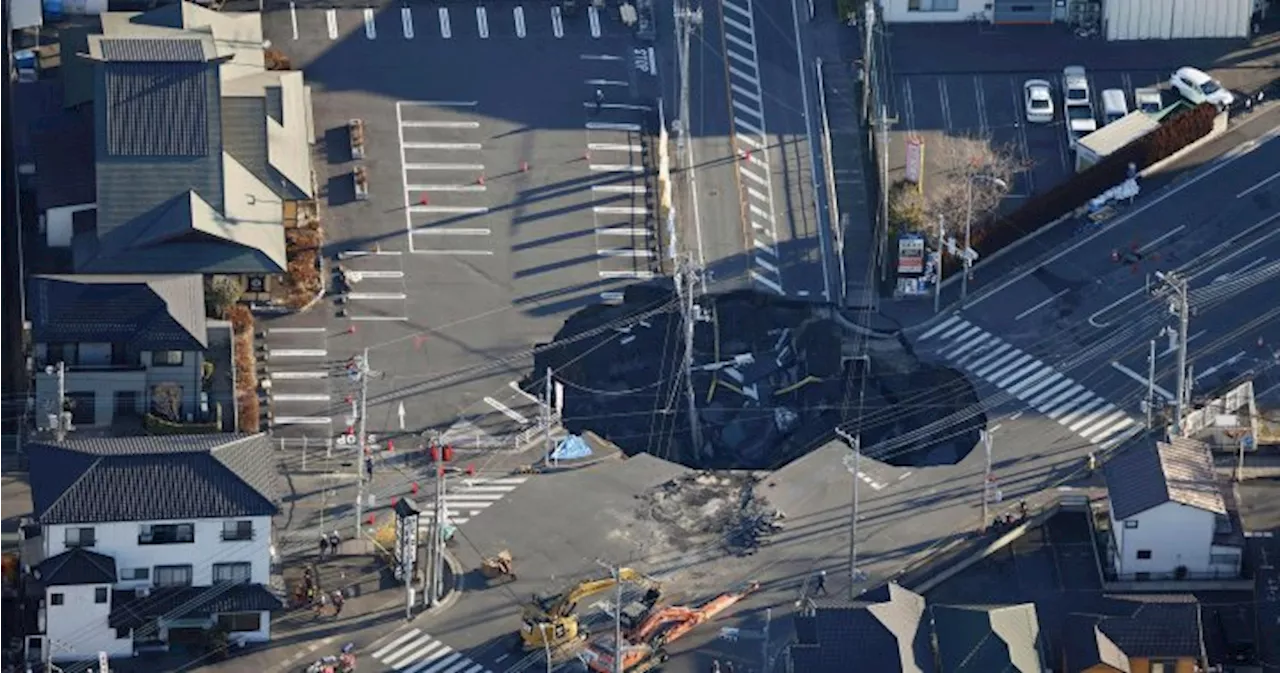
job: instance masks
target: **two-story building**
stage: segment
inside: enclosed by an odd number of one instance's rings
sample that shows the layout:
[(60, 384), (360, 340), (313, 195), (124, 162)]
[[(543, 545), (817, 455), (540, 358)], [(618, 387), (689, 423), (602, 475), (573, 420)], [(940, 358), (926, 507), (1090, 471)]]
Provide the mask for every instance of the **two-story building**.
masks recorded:
[(136, 276), (102, 275), (34, 276), (28, 281), (29, 299), (27, 306), (31, 327), (36, 396), (36, 424), (42, 428), (56, 427), (60, 393), (70, 411), (74, 426), (81, 428), (109, 426), (123, 418), (137, 419), (149, 414), (173, 423), (215, 421), (221, 408), (227, 429), (233, 416), (232, 367), (234, 343), (229, 322), (206, 319), (201, 275), (188, 274)]
[(277, 474), (267, 436), (212, 434), (81, 439), (28, 446), (34, 521), (23, 544), (24, 563), (32, 569), (27, 596), (36, 595), (43, 632), (33, 647), (55, 662), (94, 659), (100, 651), (112, 656), (131, 656), (138, 651), (200, 641), (208, 630), (220, 626), (234, 641), (257, 642), (270, 639), (271, 612), (282, 604), (270, 587), (273, 559), (272, 516), (278, 512)]
[(1068, 614), (1063, 627), (1062, 671), (1066, 673), (1195, 673), (1209, 669), (1203, 632), (1204, 627), (1200, 605), (1192, 595), (1146, 595), (1142, 596), (1111, 596), (1093, 613)]
[(1208, 446), (1193, 439), (1174, 437), (1167, 441), (1150, 440), (1132, 446), (1105, 463), (1104, 474), (1108, 493), (1110, 528), (1108, 547), (1111, 569), (1119, 580), (1234, 578), (1240, 573), (1242, 547), (1238, 544)]

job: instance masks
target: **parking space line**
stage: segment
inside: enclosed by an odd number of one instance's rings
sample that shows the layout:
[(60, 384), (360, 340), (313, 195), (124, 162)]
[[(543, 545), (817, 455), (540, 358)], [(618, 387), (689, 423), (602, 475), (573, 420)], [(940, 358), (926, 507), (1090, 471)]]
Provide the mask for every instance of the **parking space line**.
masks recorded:
[(352, 321), (365, 322), (393, 322), (408, 321), (408, 316), (386, 316), (364, 315), (352, 315), (347, 318)]
[[(406, 167), (406, 150), (404, 142), (404, 132), (402, 106), (406, 105), (404, 101), (397, 101), (395, 105), (397, 138), (401, 171), (402, 186), (407, 183), (408, 177)], [(407, 190), (403, 190), (403, 205), (405, 212), (405, 219), (406, 231), (412, 231), (412, 222), (410, 206), (410, 195)], [(408, 236), (408, 244), (411, 253), (413, 250), (413, 241), (412, 236)]]
[(1017, 136), (1020, 147), (1022, 163), (1027, 166), (1022, 172), (1027, 185), (1026, 195), (1008, 195), (1017, 198), (1021, 196), (1030, 196), (1036, 193), (1035, 184), (1034, 165), (1030, 156), (1029, 143), (1027, 133), (1027, 124), (1024, 119), (1025, 112), (1022, 108), (1023, 103), (1017, 81), (1011, 77), (1009, 79), (1012, 102), (1014, 109), (1014, 117), (1018, 130)]
[(326, 349), (268, 349), (268, 358), (289, 357), (324, 357), (328, 354)]
[(903, 103), (903, 110), (906, 123), (906, 130), (910, 132), (915, 130), (914, 100), (910, 80), (908, 79), (903, 81), (902, 87)]
[(476, 17), (479, 34), (482, 39), (486, 39), (489, 38), (489, 29), (487, 19), (487, 9), (482, 5), (476, 7)]
[(447, 39), (451, 38), (451, 26), (449, 13), (447, 7), (440, 7), (438, 10), (440, 29), (442, 38)]
[(338, 37), (338, 29), (336, 13), (336, 9), (328, 9), (326, 12), (326, 19), (328, 35), (331, 40), (336, 40)]
[(644, 279), (650, 279), (656, 277), (655, 273), (651, 271), (639, 271), (635, 270), (625, 271), (603, 271), (598, 271), (598, 276), (603, 279), (629, 279), (633, 278)]
[(410, 191), (423, 192), (482, 192), (487, 190), (486, 185), (474, 184), (407, 184), (406, 189)]
[(331, 395), (322, 393), (310, 394), (288, 394), (274, 393), (270, 395), (273, 402), (326, 402), (331, 399)]
[(411, 9), (407, 6), (401, 8), (402, 28), (404, 39), (414, 39), (414, 30)]
[(986, 135), (990, 130), (990, 126), (986, 109), (985, 92), (985, 88), (981, 77), (977, 75), (973, 77), (977, 107), (979, 130), (981, 134)]
[(405, 165), (406, 170), (422, 170), (426, 171), (439, 170), (454, 170), (483, 171), (485, 167), (484, 164), (441, 163), (410, 163)]
[(944, 78), (938, 77), (938, 85), (939, 95), (943, 118), (944, 128), (950, 131), (953, 127), (950, 105), (949, 104), (948, 88)]
[(623, 193), (642, 194), (647, 193), (647, 188), (642, 185), (594, 185), (591, 190), (596, 192), (617, 193)]
[(363, 16), (364, 20), (366, 37), (371, 40), (376, 39), (376, 33), (375, 14), (373, 8), (365, 8), (363, 11)]
[(406, 107), (474, 107), (478, 105), (478, 101), (429, 100), (406, 100), (404, 101), (398, 101), (397, 105), (402, 105)]
[(618, 206), (594, 206), (593, 212), (599, 214), (611, 214), (640, 215), (647, 214), (651, 211), (644, 207)]
[(594, 5), (590, 5), (588, 8), (590, 31), (593, 38), (597, 38), (601, 37), (601, 26), (598, 8)]
[(638, 174), (644, 171), (643, 166), (635, 166), (628, 164), (592, 164), (588, 166), (591, 171), (604, 172), (634, 173)]
[[(1063, 137), (1063, 132), (1055, 133), (1057, 140), (1061, 168), (1064, 174), (1067, 174), (1070, 169), (1070, 161), (1069, 154), (1070, 148), (1066, 147), (1066, 142)], [(1064, 91), (1064, 83), (1061, 77), (1055, 77), (1054, 80), (1058, 91)], [(1065, 104), (1064, 103), (1063, 118), (1064, 127), (1068, 122), (1066, 118)]]
[(526, 38), (526, 28), (524, 10), (522, 6), (517, 6), (513, 8), (513, 16), (517, 37), (522, 38)]
[(430, 149), (453, 150), (481, 150), (483, 146), (479, 143), (445, 143), (423, 142), (406, 142), (401, 145), (407, 149)]
[(348, 300), (365, 300), (370, 301), (393, 300), (403, 300), (407, 298), (406, 293), (378, 292), (359, 293), (353, 292), (349, 292), (345, 295)]
[(410, 213), (430, 213), (453, 214), (466, 214), (475, 215), (489, 213), (489, 207), (440, 206), (422, 205), (417, 205), (406, 208)]
[(406, 121), (401, 124), (406, 128), (440, 128), (463, 129), (472, 129), (479, 128), (480, 124), (476, 121)]
[(429, 228), (418, 228), (413, 230), (414, 235), (449, 235), (472, 236), (486, 236), (491, 235), (491, 229), (487, 228), (461, 228), (439, 227), (433, 227)]
[(627, 123), (601, 122), (586, 122), (586, 130), (628, 131), (637, 132), (642, 130), (641, 124)]
[(641, 145), (635, 144), (609, 143), (588, 143), (588, 150), (593, 151), (613, 151), (636, 152), (642, 151)]
[(269, 374), (271, 379), (278, 380), (321, 380), (329, 378), (329, 373), (325, 371), (274, 371)]
[(323, 327), (275, 327), (267, 329), (268, 335), (277, 334), (324, 334), (327, 330)]
[(326, 425), (330, 424), (332, 419), (328, 417), (294, 416), (276, 416), (269, 421), (272, 426), (287, 425)]
[(292, 36), (294, 40), (298, 40), (299, 38), (298, 22), (296, 10), (296, 4), (294, 0), (290, 0), (289, 7), (290, 5), (290, 17), (292, 32)]
[(494, 253), (488, 250), (414, 250), (412, 253), (422, 255), (434, 255), (477, 256), (492, 256)]
[(557, 5), (551, 6), (551, 14), (553, 33), (556, 38), (564, 38), (564, 28), (561, 7)]

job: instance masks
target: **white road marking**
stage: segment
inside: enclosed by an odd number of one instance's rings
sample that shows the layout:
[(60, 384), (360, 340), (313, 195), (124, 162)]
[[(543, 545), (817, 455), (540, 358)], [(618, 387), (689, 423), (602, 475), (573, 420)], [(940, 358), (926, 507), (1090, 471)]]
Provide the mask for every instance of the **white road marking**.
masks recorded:
[(731, 83), (730, 87), (733, 92), (751, 99), (755, 101), (756, 105), (759, 105), (761, 101), (758, 94), (736, 83)]
[(406, 149), (430, 149), (453, 150), (481, 150), (483, 146), (479, 143), (446, 143), (424, 142), (406, 142), (401, 145)]
[(395, 270), (361, 270), (359, 271), (348, 271), (347, 274), (353, 282), (359, 282), (363, 280), (392, 279), (402, 279), (404, 276), (404, 272)]
[(598, 255), (604, 257), (641, 258), (648, 258), (655, 257), (656, 253), (651, 250), (641, 250), (626, 248), (624, 249), (602, 249), (596, 251)]
[(535, 404), (542, 402), (539, 398), (525, 391), (519, 386), (518, 381), (511, 381), (507, 383), (509, 387), (518, 394), (524, 397)]
[(348, 300), (366, 300), (370, 301), (385, 300), (403, 300), (407, 298), (406, 293), (382, 292), (364, 292), (360, 293), (350, 292), (345, 295)]
[(404, 187), (408, 190), (420, 192), (481, 192), (486, 191), (486, 186), (477, 184), (408, 184)]
[(484, 171), (484, 164), (444, 163), (411, 163), (405, 165), (405, 170), (421, 170), (425, 171), (444, 170)]
[(593, 171), (604, 172), (641, 173), (645, 170), (642, 166), (634, 166), (627, 164), (590, 164), (589, 169)]
[(585, 128), (589, 130), (601, 130), (622, 131), (637, 132), (642, 130), (641, 124), (629, 123), (599, 122), (587, 122)]
[(1160, 243), (1185, 229), (1185, 225), (1179, 225), (1146, 244), (1138, 249), (1138, 252), (1144, 254), (1157, 247)]
[(336, 9), (328, 9), (326, 12), (326, 18), (328, 35), (331, 40), (336, 40), (338, 37), (338, 29), (336, 13)]
[(513, 16), (517, 37), (522, 38), (526, 38), (526, 25), (525, 21), (524, 10), (522, 6), (517, 6), (513, 8)]
[(611, 143), (588, 143), (588, 151), (612, 151), (641, 152), (643, 146), (636, 144)]
[(650, 279), (656, 276), (655, 272), (647, 271), (599, 271), (598, 276), (603, 279), (631, 279), (635, 278), (642, 279)]
[(379, 650), (374, 652), (372, 656), (376, 659), (383, 657), (406, 641), (410, 640), (420, 633), (419, 629), (414, 628), (404, 635), (398, 638)]
[(327, 425), (333, 420), (329, 417), (291, 416), (275, 416), (271, 421), (271, 425), (275, 426), (282, 425)]
[(1244, 274), (1267, 261), (1267, 257), (1263, 256), (1230, 273), (1216, 277), (1212, 282), (1217, 283), (1227, 281), (1238, 277)]
[(482, 39), (487, 39), (489, 36), (489, 28), (487, 18), (487, 9), (483, 6), (476, 6), (476, 17), (479, 34)]
[(622, 193), (643, 194), (647, 192), (647, 188), (642, 185), (593, 185), (591, 191), (607, 193)]
[[(504, 415), (522, 424), (528, 424), (529, 420), (525, 417), (492, 397), (484, 397), (483, 401), (490, 406)], [(453, 501), (452, 496), (448, 500)]]
[(292, 0), (290, 0), (290, 17), (292, 32), (292, 36), (294, 40), (299, 40), (298, 20), (296, 10), (296, 3)]
[(429, 255), (443, 255), (470, 256), (492, 256), (494, 253), (488, 250), (413, 250), (414, 254)]
[(589, 21), (591, 34), (593, 38), (599, 38), (601, 35), (601, 28), (599, 12), (595, 5), (590, 5), (588, 8)]
[(564, 28), (561, 7), (557, 5), (551, 6), (551, 15), (553, 31), (555, 38), (564, 38)]
[(580, 54), (580, 60), (597, 61), (618, 61), (622, 60), (622, 57), (611, 54)]
[(364, 20), (366, 37), (371, 40), (376, 39), (376, 31), (375, 14), (373, 8), (365, 8), (363, 11), (363, 16)]
[(414, 29), (411, 9), (407, 6), (401, 8), (402, 28), (403, 35), (405, 39), (414, 39)]
[(649, 67), (649, 74), (656, 77), (657, 75), (656, 52), (654, 47), (651, 46), (647, 48), (647, 59)]
[(1026, 310), (1016, 316), (1014, 320), (1020, 320), (1039, 309), (1044, 307), (1051, 303), (1058, 298), (1070, 291), (1069, 287), (1059, 292)]
[(274, 380), (322, 380), (329, 377), (329, 373), (325, 371), (275, 371), (270, 373), (269, 377)]
[(412, 230), (414, 235), (449, 235), (472, 236), (486, 236), (491, 235), (491, 229), (487, 228), (460, 228), (438, 227), (433, 227), (429, 228), (420, 228)]
[(594, 213), (603, 214), (632, 215), (641, 215), (648, 214), (649, 210), (644, 207), (614, 206), (597, 206), (592, 208)]
[(381, 315), (377, 316), (369, 315), (353, 315), (348, 317), (349, 320), (359, 322), (391, 322), (406, 321), (408, 320), (407, 316), (387, 316)]
[(1212, 375), (1222, 369), (1234, 365), (1246, 355), (1245, 351), (1240, 351), (1226, 360), (1216, 365), (1210, 367), (1195, 376), (1195, 381), (1198, 382), (1204, 378)]
[(630, 86), (629, 82), (620, 80), (600, 79), (587, 79), (584, 83), (594, 86)]
[(478, 101), (430, 100), (419, 100), (415, 101), (400, 101), (396, 104), (408, 107), (474, 107), (478, 105)]
[(476, 121), (407, 121), (401, 123), (404, 128), (442, 128), (465, 129), (474, 129), (479, 128), (480, 124)]
[(459, 214), (484, 214), (490, 212), (488, 207), (439, 206), (426, 205), (428, 206), (416, 205), (408, 208), (411, 213), (436, 213)]
[(584, 101), (582, 107), (592, 109), (609, 109), (616, 110), (639, 111), (643, 112), (652, 110), (650, 106), (634, 104), (612, 103), (602, 103), (598, 104), (592, 101)]
[(268, 349), (268, 358), (287, 357), (324, 357), (328, 354), (326, 349)]
[(753, 270), (749, 273), (754, 279), (780, 295), (785, 294), (781, 286), (777, 283), (765, 277)]
[(1237, 194), (1235, 198), (1241, 198), (1263, 187), (1268, 183), (1277, 178), (1280, 178), (1280, 172), (1276, 172), (1268, 177), (1263, 179), (1247, 189)]
[(620, 226), (616, 227), (608, 227), (595, 230), (598, 235), (613, 235), (633, 237), (640, 236), (644, 236), (648, 234), (648, 230), (642, 227), (631, 227)]
[(273, 401), (278, 402), (324, 402), (330, 400), (330, 395), (326, 394), (285, 394), (275, 393), (270, 396)]
[(296, 334), (305, 333), (322, 334), (328, 330), (323, 327), (272, 327), (267, 330), (268, 334)]
[(452, 37), (450, 18), (448, 10), (446, 7), (439, 7), (438, 11), (440, 30), (442, 38), (447, 39)]

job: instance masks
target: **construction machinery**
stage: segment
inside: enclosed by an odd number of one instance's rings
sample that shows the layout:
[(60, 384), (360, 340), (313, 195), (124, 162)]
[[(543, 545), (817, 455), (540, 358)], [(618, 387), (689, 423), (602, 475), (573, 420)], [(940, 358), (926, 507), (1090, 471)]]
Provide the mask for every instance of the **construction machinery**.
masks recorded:
[(619, 568), (616, 578), (612, 576), (584, 581), (564, 592), (556, 594), (535, 594), (529, 604), (525, 606), (522, 616), (521, 640), (525, 650), (558, 648), (586, 637), (585, 630), (581, 629), (578, 618), (574, 612), (580, 600), (615, 587), (619, 581), (647, 584), (646, 600), (651, 604), (660, 596), (660, 586), (632, 568)]
[(713, 619), (757, 589), (760, 584), (752, 582), (720, 595), (700, 607), (672, 606), (651, 609), (642, 621), (627, 630), (623, 638), (622, 647), (618, 648), (613, 635), (603, 636), (589, 643), (579, 658), (595, 673), (614, 673), (614, 658), (621, 649), (623, 673), (643, 673), (656, 669), (667, 661), (666, 645), (686, 635), (696, 627)]
[(488, 580), (506, 579), (513, 581), (516, 579), (513, 566), (514, 562), (513, 558), (509, 550), (503, 550), (494, 556), (483, 558), (480, 569), (482, 576)]

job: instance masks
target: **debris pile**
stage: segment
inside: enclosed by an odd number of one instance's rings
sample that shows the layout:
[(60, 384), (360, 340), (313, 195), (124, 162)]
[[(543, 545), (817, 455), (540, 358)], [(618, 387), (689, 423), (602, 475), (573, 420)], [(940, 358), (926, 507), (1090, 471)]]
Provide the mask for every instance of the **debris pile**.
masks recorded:
[(699, 472), (685, 475), (659, 485), (640, 495), (638, 518), (662, 525), (667, 541), (683, 551), (688, 551), (694, 547), (717, 544), (736, 556), (750, 555), (767, 541), (768, 536), (781, 528), (782, 513), (769, 505), (765, 498), (755, 495), (754, 489), (757, 479), (750, 474)]

